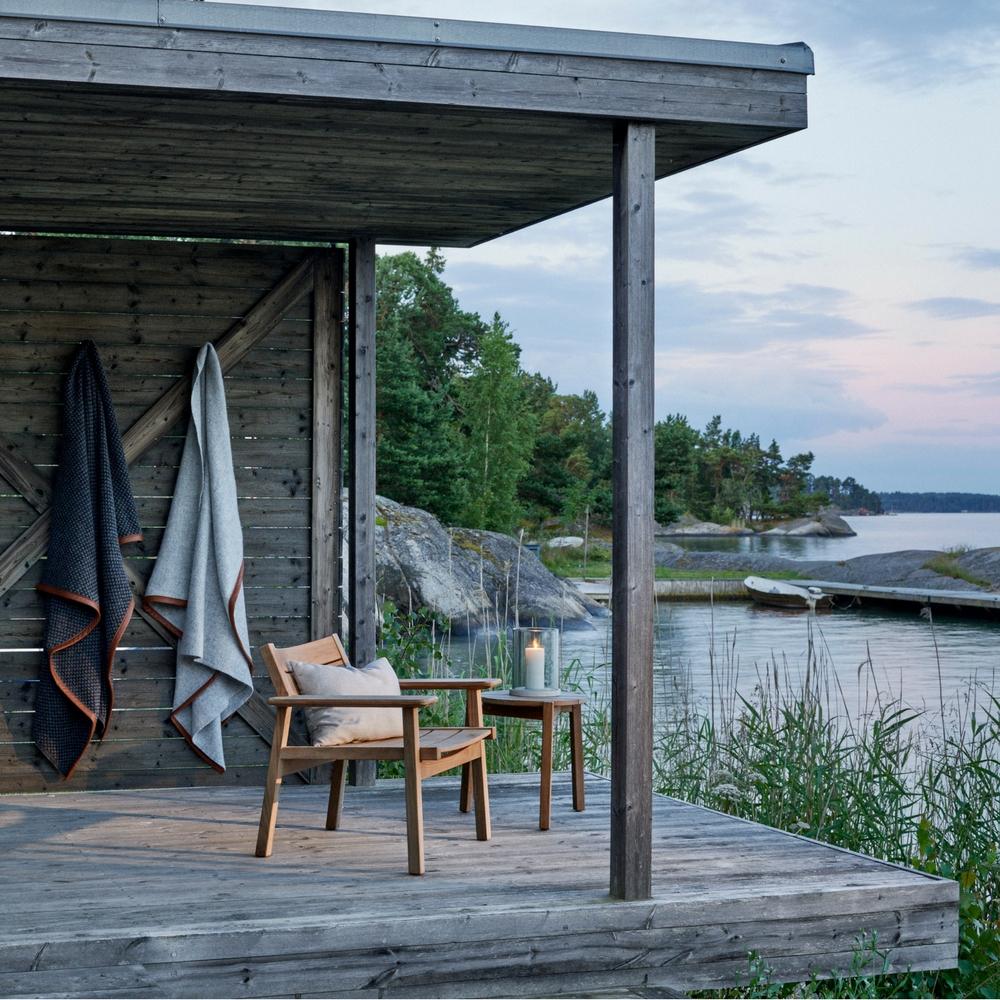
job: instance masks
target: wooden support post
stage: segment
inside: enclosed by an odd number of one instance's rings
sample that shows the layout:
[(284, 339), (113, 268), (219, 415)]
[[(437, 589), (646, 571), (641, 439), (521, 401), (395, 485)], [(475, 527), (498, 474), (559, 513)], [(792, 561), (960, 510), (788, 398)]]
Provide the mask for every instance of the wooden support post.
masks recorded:
[(655, 125), (629, 122), (617, 124), (614, 131), (613, 274), (613, 475), (612, 658), (611, 849), (610, 894), (617, 899), (636, 900), (651, 897), (652, 793), (652, 685), (654, 597), (653, 522), (654, 217)]
[[(376, 651), (375, 557), (374, 543), (376, 482), (375, 457), (376, 386), (375, 329), (376, 308), (375, 275), (376, 248), (373, 238), (358, 238), (350, 244), (349, 380), (350, 435), (349, 446), (349, 567), (350, 655), (353, 663), (359, 667), (372, 660)], [(353, 785), (373, 785), (377, 766), (374, 761), (351, 762), (350, 780)]]
[(341, 426), (344, 301), (344, 252), (336, 249), (316, 256), (313, 286), (313, 396), (311, 570), (311, 639), (315, 641), (340, 631), (342, 442)]

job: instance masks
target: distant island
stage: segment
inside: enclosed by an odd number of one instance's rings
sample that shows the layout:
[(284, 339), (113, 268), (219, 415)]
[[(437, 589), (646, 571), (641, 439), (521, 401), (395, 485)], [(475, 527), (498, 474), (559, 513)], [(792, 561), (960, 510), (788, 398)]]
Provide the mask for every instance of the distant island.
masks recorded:
[(1000, 512), (1000, 495), (956, 492), (880, 492), (880, 498), (884, 512), (909, 513), (950, 513), (969, 512), (982, 513), (986, 512), (995, 513)]

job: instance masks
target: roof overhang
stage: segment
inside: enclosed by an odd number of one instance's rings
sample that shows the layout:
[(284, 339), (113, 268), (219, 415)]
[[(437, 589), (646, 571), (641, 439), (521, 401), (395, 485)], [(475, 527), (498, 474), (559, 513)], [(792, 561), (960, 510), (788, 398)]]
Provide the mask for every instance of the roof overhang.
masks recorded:
[(319, 240), (369, 234), (384, 242), (471, 245), (606, 197), (611, 193), (611, 131), (616, 119), (649, 121), (657, 124), (657, 174), (660, 178), (806, 127), (806, 77), (814, 68), (806, 45), (770, 45), (176, 0), (0, 0), (0, 228), (160, 235)]

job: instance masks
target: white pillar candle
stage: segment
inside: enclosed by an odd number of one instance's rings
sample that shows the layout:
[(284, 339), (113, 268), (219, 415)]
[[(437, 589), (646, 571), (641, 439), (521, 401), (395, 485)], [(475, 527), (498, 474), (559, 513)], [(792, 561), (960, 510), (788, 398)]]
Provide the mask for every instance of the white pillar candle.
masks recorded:
[(529, 690), (541, 690), (545, 688), (545, 649), (540, 645), (527, 646), (524, 651), (525, 655), (526, 674), (525, 685)]

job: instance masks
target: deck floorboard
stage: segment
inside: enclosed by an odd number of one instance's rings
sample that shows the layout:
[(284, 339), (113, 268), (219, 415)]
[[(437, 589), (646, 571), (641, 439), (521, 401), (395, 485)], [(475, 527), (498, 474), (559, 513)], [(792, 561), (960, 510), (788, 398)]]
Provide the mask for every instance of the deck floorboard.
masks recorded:
[(760, 952), (778, 980), (849, 967), (858, 934), (876, 932), (895, 969), (953, 966), (957, 947), (957, 885), (663, 797), (654, 800), (653, 900), (638, 904), (608, 900), (609, 783), (588, 775), (587, 812), (573, 813), (568, 775), (554, 780), (552, 830), (537, 831), (537, 776), (491, 776), (494, 840), (478, 844), (471, 816), (457, 812), (457, 781), (439, 778), (425, 784), (426, 877), (407, 876), (403, 790), (396, 781), (347, 792), (343, 830), (325, 831), (326, 789), (306, 786), (283, 789), (274, 856), (264, 861), (252, 856), (261, 791), (251, 788), (174, 789), (0, 796), (0, 878), (6, 887), (0, 924), (0, 996), (26, 996), (523, 996), (645, 989), (680, 990), (746, 981), (748, 951)]

